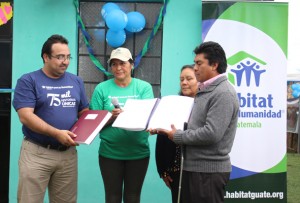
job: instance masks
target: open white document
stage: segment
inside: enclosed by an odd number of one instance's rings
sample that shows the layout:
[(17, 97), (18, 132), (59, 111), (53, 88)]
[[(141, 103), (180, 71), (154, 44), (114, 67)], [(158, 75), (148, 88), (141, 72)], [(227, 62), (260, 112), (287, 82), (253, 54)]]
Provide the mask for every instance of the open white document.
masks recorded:
[(184, 96), (174, 95), (165, 96), (160, 99), (157, 98), (153, 99), (138, 100), (130, 99), (127, 100), (123, 109), (124, 111), (119, 115), (115, 121), (112, 126), (128, 130), (135, 131), (140, 131), (145, 130), (150, 128), (155, 129), (164, 129), (171, 130), (171, 124), (174, 124), (177, 129), (184, 129), (184, 123), (188, 121), (194, 102), (194, 98)]

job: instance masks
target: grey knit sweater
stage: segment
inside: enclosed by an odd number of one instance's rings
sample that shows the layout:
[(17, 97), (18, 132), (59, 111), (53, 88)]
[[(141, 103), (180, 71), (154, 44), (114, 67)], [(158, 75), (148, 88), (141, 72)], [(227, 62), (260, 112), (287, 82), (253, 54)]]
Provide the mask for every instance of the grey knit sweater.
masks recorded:
[(197, 93), (194, 106), (188, 123), (188, 127), (186, 131), (177, 130), (174, 136), (174, 143), (185, 145), (184, 156), (184, 170), (194, 172), (203, 172), (207, 173), (224, 172), (231, 172), (231, 164), (229, 154), (231, 150), (236, 132), (238, 116), (239, 104), (236, 91), (228, 81), (226, 76), (221, 76), (203, 90), (201, 90)]

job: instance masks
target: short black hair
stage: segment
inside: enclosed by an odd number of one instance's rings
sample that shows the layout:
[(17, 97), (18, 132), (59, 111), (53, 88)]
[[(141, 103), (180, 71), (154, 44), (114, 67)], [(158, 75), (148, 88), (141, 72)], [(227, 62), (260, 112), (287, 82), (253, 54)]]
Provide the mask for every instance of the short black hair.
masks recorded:
[(219, 63), (218, 64), (217, 72), (221, 74), (225, 72), (226, 72), (227, 67), (227, 63), (226, 56), (224, 49), (222, 48), (220, 44), (217, 43), (212, 41), (208, 41), (201, 44), (194, 49), (194, 53), (197, 55), (198, 54), (204, 54), (204, 56), (207, 60), (208, 58), (209, 65), (211, 65), (215, 63)]
[(56, 43), (67, 44), (68, 46), (68, 40), (64, 37), (60, 35), (57, 34), (50, 36), (45, 42), (43, 45), (41, 52), (41, 56), (43, 60), (44, 63), (43, 55), (46, 54), (49, 56), (51, 55), (52, 49), (52, 45)]

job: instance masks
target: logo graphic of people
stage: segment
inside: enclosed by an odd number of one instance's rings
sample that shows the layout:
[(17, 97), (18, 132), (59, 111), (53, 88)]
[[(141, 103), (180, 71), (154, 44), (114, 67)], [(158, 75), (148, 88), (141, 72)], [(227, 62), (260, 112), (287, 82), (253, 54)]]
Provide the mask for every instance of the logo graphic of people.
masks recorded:
[(256, 87), (258, 87), (260, 83), (260, 78), (262, 73), (266, 72), (266, 70), (262, 67), (267, 64), (263, 61), (243, 51), (241, 51), (231, 57), (227, 60), (228, 64), (232, 66), (231, 70), (229, 70), (235, 74), (236, 84), (237, 86), (241, 86), (241, 84), (243, 80), (243, 77), (246, 82), (247, 87), (251, 86), (250, 85), (252, 74), (254, 77), (254, 79)]

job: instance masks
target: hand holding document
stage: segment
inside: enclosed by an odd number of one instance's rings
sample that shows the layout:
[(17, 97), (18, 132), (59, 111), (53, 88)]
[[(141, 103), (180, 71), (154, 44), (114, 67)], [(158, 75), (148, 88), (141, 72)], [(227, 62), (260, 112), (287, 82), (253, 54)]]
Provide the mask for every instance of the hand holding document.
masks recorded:
[(184, 96), (174, 95), (169, 96), (165, 96), (160, 99), (157, 98), (153, 99), (138, 100), (130, 99), (127, 100), (123, 109), (124, 111), (119, 115), (115, 121), (112, 126), (128, 130), (135, 131), (140, 131), (148, 129), (162, 129), (171, 130), (171, 123), (178, 129), (184, 129), (184, 123), (188, 121), (194, 102), (194, 98)]
[(94, 139), (99, 132), (105, 125), (111, 116), (112, 115), (109, 111), (105, 110), (90, 110), (83, 112), (83, 113), (77, 121), (72, 127), (72, 128), (69, 130), (77, 135), (74, 139), (75, 142), (81, 144), (90, 144)]

